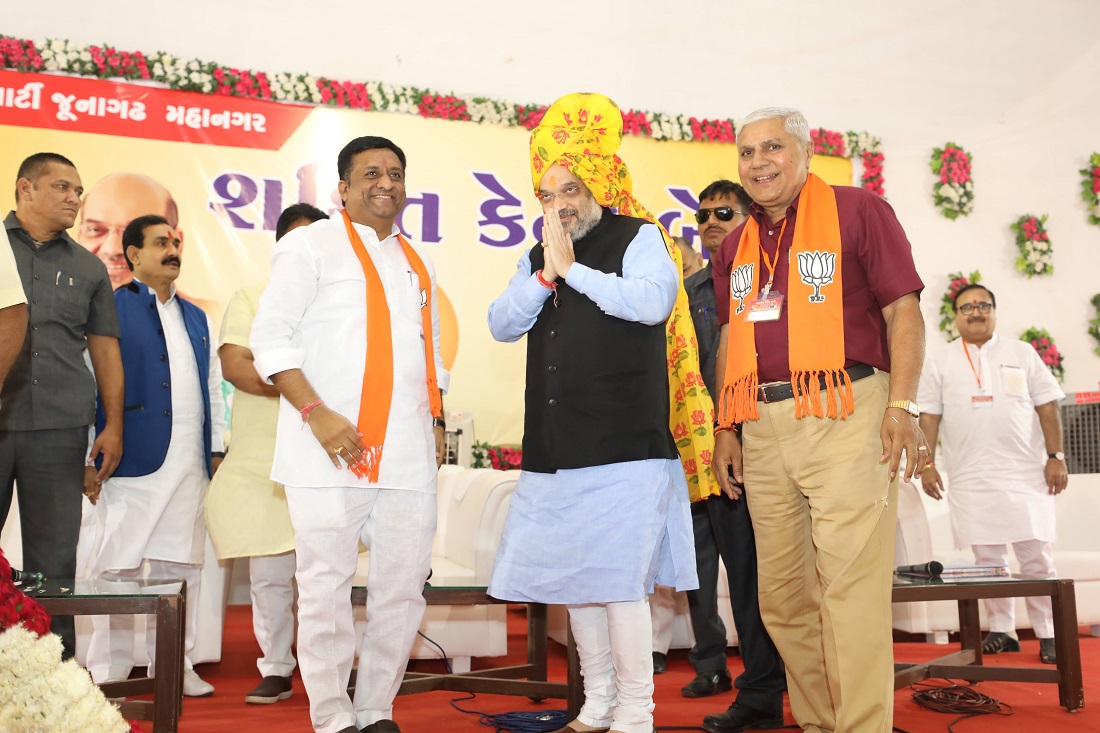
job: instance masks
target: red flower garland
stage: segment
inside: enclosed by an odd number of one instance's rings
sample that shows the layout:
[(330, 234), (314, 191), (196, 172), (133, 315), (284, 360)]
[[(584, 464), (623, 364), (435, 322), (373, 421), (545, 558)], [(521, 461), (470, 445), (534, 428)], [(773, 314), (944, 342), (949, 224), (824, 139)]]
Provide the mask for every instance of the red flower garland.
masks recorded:
[[(158, 71), (152, 74), (150, 60), (141, 52), (121, 51), (109, 45), (93, 45), (82, 49), (91, 57), (82, 59), (69, 48), (66, 52), (75, 56), (55, 70), (93, 77), (153, 80), (178, 90), (269, 100), (273, 99), (271, 77), (263, 73), (198, 61), (186, 63), (187, 71), (170, 74), (162, 68), (182, 61), (163, 54), (153, 56)], [(635, 110), (623, 110), (624, 133), (637, 136), (667, 138), (669, 124), (680, 129), (685, 140), (690, 129), (691, 140), (733, 144), (736, 140), (734, 121), (729, 119), (708, 120), (693, 117), (656, 120), (657, 115)], [(306, 86), (279, 100), (320, 104), (365, 110), (389, 107), (388, 100), (372, 99), (369, 84), (303, 76), (296, 81), (308, 80)], [(854, 148), (848, 152), (844, 133), (819, 128), (811, 133), (817, 153), (828, 155), (860, 155), (863, 163), (862, 187), (883, 195), (883, 153)], [(471, 120), (468, 101), (452, 95), (437, 94), (426, 90), (404, 89), (400, 91), (421, 117), (451, 120)], [(43, 71), (47, 60), (32, 40), (0, 36), (0, 67), (26, 72)], [(512, 105), (516, 124), (530, 130), (540, 123), (547, 106), (533, 105)], [(499, 112), (508, 106), (497, 103)]]

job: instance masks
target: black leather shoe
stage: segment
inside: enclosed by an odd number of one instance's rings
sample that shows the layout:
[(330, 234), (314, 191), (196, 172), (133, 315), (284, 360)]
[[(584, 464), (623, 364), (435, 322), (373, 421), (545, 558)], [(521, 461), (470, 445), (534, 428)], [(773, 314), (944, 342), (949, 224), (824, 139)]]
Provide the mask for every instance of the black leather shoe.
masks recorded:
[(689, 698), (697, 698), (709, 696), (732, 690), (732, 679), (728, 669), (712, 672), (700, 672), (686, 685), (681, 690), (682, 696)]
[(1046, 664), (1057, 664), (1057, 656), (1054, 638), (1039, 638), (1040, 649), (1039, 656), (1041, 661)]
[(753, 730), (768, 730), (782, 728), (784, 723), (782, 714), (774, 716), (734, 702), (725, 713), (708, 715), (704, 719), (701, 728), (709, 733), (740, 733)]
[(989, 632), (981, 644), (983, 654), (996, 654), (1004, 652), (1019, 652), (1021, 648), (1019, 641), (1006, 633), (1002, 632)]
[(292, 676), (265, 676), (257, 687), (245, 696), (246, 703), (255, 704), (269, 704), (288, 699), (292, 694)]
[(653, 664), (653, 674), (662, 674), (666, 671), (667, 663), (666, 654), (654, 651), (652, 654)]
[(389, 719), (383, 719), (369, 725), (362, 729), (362, 733), (400, 733), (400, 729), (394, 721)]

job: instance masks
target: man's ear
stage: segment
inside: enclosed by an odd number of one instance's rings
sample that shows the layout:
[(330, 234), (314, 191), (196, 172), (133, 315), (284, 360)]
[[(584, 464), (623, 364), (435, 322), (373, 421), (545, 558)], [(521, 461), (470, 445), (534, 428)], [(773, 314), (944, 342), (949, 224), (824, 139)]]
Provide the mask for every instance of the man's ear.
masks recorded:
[(32, 186), (31, 182), (28, 178), (24, 177), (18, 179), (16, 184), (17, 194), (17, 203), (30, 198)]
[(141, 249), (132, 245), (128, 245), (125, 250), (125, 258), (136, 268), (140, 258)]

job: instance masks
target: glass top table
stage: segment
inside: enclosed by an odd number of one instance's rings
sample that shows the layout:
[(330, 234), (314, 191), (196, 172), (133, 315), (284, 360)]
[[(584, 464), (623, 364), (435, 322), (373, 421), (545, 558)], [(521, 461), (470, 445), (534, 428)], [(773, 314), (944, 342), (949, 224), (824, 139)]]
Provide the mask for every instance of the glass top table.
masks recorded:
[[(26, 595), (33, 598), (52, 615), (152, 614), (156, 616), (155, 676), (108, 683), (99, 685), (105, 696), (114, 700), (124, 718), (152, 721), (156, 733), (175, 733), (182, 710), (183, 661), (185, 604), (184, 582), (177, 579), (157, 579), (114, 581), (97, 579), (49, 579), (39, 582), (24, 581), (16, 584)], [(121, 699), (152, 693), (153, 700)]]
[[(1022, 576), (922, 576), (894, 574), (892, 598), (894, 603), (948, 600), (956, 601), (958, 605), (961, 651), (920, 664), (895, 663), (895, 689), (929, 678), (963, 679), (968, 681), (991, 680), (1053, 683), (1058, 685), (1060, 704), (1071, 712), (1084, 705), (1082, 676), (1074, 585), (1071, 579), (1045, 579)], [(1048, 596), (1052, 603), (1057, 664), (1055, 669), (1032, 667), (985, 667), (982, 662), (981, 631), (978, 602), (983, 599), (1025, 597)]]

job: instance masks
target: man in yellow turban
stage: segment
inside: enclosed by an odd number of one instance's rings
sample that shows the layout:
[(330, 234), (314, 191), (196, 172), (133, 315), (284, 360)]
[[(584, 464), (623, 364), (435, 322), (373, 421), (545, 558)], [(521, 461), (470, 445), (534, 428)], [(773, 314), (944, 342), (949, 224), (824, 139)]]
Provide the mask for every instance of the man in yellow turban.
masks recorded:
[(489, 308), (489, 325), (496, 340), (512, 342), (528, 335), (523, 470), (510, 506), (489, 589), (490, 594), (503, 600), (566, 604), (580, 659), (586, 700), (579, 716), (559, 732), (651, 733), (653, 726), (651, 626), (647, 597), (655, 582), (685, 590), (697, 587), (688, 493), (712, 493), (715, 480), (703, 458), (710, 456), (694, 429), (713, 419), (713, 409), (699, 375), (698, 354), (677, 258), (667, 234), (632, 196), (630, 172), (616, 153), (622, 138), (622, 114), (611, 100), (596, 94), (571, 94), (554, 103), (530, 138), (531, 180), (544, 212), (543, 241), (522, 256), (505, 292)]

